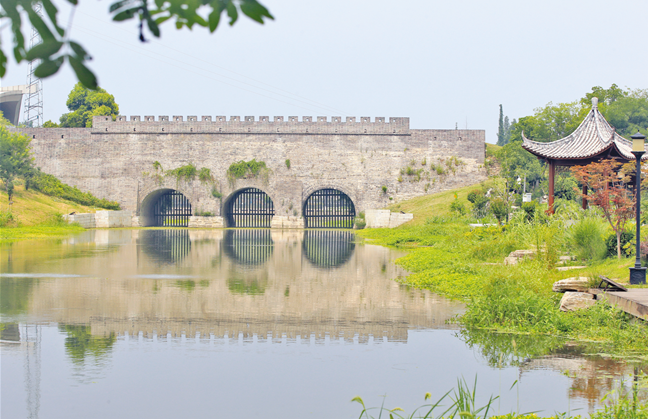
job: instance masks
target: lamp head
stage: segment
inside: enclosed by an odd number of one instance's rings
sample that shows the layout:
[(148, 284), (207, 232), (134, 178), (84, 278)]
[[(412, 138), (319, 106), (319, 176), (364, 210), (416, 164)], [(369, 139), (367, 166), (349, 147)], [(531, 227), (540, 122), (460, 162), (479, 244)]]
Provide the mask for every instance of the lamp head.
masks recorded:
[(645, 151), (645, 142), (646, 136), (642, 134), (638, 131), (637, 133), (631, 136), (631, 137), (633, 141), (633, 146), (632, 151)]

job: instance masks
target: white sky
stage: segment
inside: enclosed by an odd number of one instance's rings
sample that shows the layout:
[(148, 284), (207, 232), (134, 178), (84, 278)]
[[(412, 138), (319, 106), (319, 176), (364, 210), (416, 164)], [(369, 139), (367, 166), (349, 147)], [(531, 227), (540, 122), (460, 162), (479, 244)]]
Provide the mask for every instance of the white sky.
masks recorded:
[[(262, 0), (276, 18), (263, 26), (243, 17), (230, 29), (224, 17), (218, 30), (211, 36), (205, 28), (177, 31), (171, 20), (162, 25), (162, 38), (145, 44), (138, 42), (136, 22), (112, 23), (106, 11), (113, 0), (81, 0), (73, 20), (72, 38), (80, 41), (95, 59), (89, 64), (99, 77), (100, 85), (115, 96), (122, 115), (333, 116), (410, 117), (411, 128), (455, 128), (486, 129), (487, 141), (495, 143), (500, 102), (511, 119), (531, 114), (534, 108), (547, 104), (577, 100), (597, 84), (606, 88), (615, 83), (622, 87), (647, 88), (646, 20), (648, 2), (641, 0), (536, 1), (430, 0), (330, 0), (324, 1)], [(57, 120), (66, 111), (65, 100), (75, 81), (68, 65), (58, 75), (44, 81), (44, 119)], [(25, 84), (27, 68), (11, 62), (1, 85)], [(62, 22), (67, 22), (70, 9), (60, 1)], [(8, 53), (10, 32), (5, 29), (1, 35)]]

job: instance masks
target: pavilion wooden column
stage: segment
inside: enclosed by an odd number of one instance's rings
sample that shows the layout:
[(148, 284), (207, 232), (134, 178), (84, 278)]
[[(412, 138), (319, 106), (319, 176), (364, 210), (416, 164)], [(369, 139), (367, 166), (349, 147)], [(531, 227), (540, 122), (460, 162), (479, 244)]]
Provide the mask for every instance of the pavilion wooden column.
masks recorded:
[(547, 212), (550, 214), (554, 214), (554, 190), (555, 168), (555, 160), (548, 160), (549, 168), (549, 177), (548, 181), (549, 185), (548, 198), (548, 208)]
[(588, 185), (583, 185), (582, 188), (582, 196), (583, 194), (582, 203), (582, 209), (585, 210), (587, 209), (587, 197), (586, 199), (588, 189), (587, 186)]

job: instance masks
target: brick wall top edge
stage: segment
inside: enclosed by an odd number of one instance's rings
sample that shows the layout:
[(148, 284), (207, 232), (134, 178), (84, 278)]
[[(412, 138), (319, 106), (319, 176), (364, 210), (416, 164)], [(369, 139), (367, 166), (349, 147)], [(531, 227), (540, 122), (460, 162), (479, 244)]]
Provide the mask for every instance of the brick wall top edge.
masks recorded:
[(254, 122), (258, 124), (273, 124), (277, 123), (286, 124), (304, 123), (313, 124), (392, 124), (405, 125), (409, 127), (409, 117), (374, 117), (372, 122), (372, 117), (348, 117), (344, 118), (335, 116), (330, 119), (325, 116), (311, 117), (313, 116), (301, 116), (303, 117), (291, 116), (286, 117), (280, 116), (273, 116), (275, 117), (263, 116), (258, 117), (252, 116), (230, 116), (229, 119), (225, 116), (204, 116), (200, 117), (194, 116), (187, 116), (186, 119), (182, 116), (160, 116), (156, 117), (151, 115), (141, 116), (131, 116), (117, 115), (115, 122), (108, 116), (93, 116), (93, 127), (97, 124), (112, 124), (130, 122), (140, 122), (144, 124), (155, 122), (169, 123), (173, 122), (196, 123), (214, 123), (218, 124), (225, 123), (249, 123)]

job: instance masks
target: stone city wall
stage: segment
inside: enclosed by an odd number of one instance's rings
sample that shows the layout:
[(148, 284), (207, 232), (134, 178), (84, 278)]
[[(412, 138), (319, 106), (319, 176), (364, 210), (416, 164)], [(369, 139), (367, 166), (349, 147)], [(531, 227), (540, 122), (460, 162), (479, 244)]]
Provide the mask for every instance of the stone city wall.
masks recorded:
[[(256, 187), (267, 193), (273, 201), (275, 210), (274, 225), (300, 224), (302, 206), (310, 194), (321, 188), (335, 188), (345, 193), (354, 201), (356, 212), (381, 207), (406, 199), (475, 183), (486, 178), (484, 168), (485, 135), (483, 130), (422, 130), (409, 128), (409, 118), (349, 118), (306, 117), (270, 118), (207, 116), (172, 117), (134, 116), (129, 118), (120, 115), (116, 121), (101, 116), (93, 118), (93, 128), (19, 128), (33, 139), (31, 143), (36, 166), (67, 183), (102, 198), (119, 202), (124, 210), (134, 211), (134, 222), (141, 222), (142, 205), (147, 205), (147, 197), (163, 189), (174, 189), (185, 195), (191, 203), (193, 211), (222, 216), (225, 204), (235, 191), (248, 187)], [(214, 185), (196, 180), (186, 182), (167, 176), (157, 176), (153, 164), (157, 160), (167, 171), (191, 163), (198, 168), (209, 168), (215, 180)], [(227, 170), (233, 162), (253, 160), (265, 162), (269, 170), (267, 176), (228, 181)], [(223, 195), (219, 198), (213, 196), (212, 188)]]

